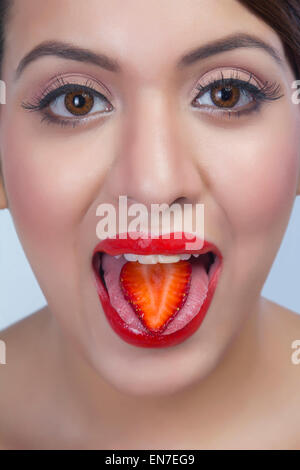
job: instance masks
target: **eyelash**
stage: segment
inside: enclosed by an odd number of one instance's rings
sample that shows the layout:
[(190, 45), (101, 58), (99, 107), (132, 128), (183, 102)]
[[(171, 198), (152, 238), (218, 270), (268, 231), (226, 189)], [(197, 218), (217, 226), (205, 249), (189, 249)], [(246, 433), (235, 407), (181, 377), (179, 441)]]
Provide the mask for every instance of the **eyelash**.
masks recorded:
[[(264, 102), (277, 100), (285, 95), (278, 95), (281, 89), (279, 84), (275, 82), (270, 83), (266, 81), (261, 88), (250, 83), (252, 73), (248, 81), (242, 80), (233, 74), (228, 78), (224, 78), (222, 71), (220, 79), (213, 80), (204, 86), (198, 84), (195, 88), (201, 92), (193, 99), (196, 100), (203, 96), (206, 92), (211, 91), (215, 87), (222, 87), (234, 86), (245, 90), (252, 95), (254, 104), (251, 108), (240, 111), (224, 110), (220, 107), (209, 111), (209, 113), (223, 115), (229, 117), (234, 116), (238, 118), (242, 115), (249, 114), (254, 111), (258, 112)], [(36, 111), (42, 114), (41, 122), (46, 122), (49, 124), (58, 124), (63, 127), (68, 126), (76, 127), (83, 120), (89, 118), (85, 118), (64, 119), (56, 117), (46, 111), (47, 107), (57, 98), (71, 92), (84, 91), (92, 95), (108, 101), (104, 95), (97, 91), (89, 80), (83, 85), (66, 82), (63, 77), (57, 77), (55, 83), (49, 88), (45, 89), (40, 97), (35, 97), (32, 102), (22, 102), (22, 107), (29, 111)]]
[(70, 126), (76, 127), (80, 122), (88, 118), (88, 115), (82, 118), (64, 119), (54, 116), (46, 111), (47, 107), (57, 98), (70, 92), (83, 91), (100, 98), (108, 102), (105, 96), (96, 90), (89, 79), (82, 85), (68, 82), (62, 77), (57, 77), (55, 82), (49, 87), (44, 90), (41, 96), (34, 97), (32, 102), (22, 102), (21, 106), (26, 110), (41, 112), (42, 116), (41, 122), (46, 122), (49, 124), (58, 124), (63, 127)]
[(224, 78), (222, 71), (220, 79), (213, 80), (205, 86), (197, 85), (196, 88), (201, 92), (193, 99), (195, 100), (204, 95), (207, 91), (211, 91), (215, 87), (222, 87), (234, 86), (246, 90), (253, 98), (254, 106), (240, 111), (222, 110), (221, 108), (208, 111), (213, 114), (217, 113), (229, 117), (233, 116), (238, 118), (242, 115), (250, 114), (252, 112), (258, 112), (264, 102), (274, 101), (284, 96), (284, 94), (280, 94), (281, 90), (280, 84), (275, 81), (270, 83), (267, 81), (260, 87), (249, 83), (252, 77), (252, 73), (249, 74), (249, 81), (242, 80), (238, 78), (238, 72), (235, 76), (234, 72), (229, 78)]

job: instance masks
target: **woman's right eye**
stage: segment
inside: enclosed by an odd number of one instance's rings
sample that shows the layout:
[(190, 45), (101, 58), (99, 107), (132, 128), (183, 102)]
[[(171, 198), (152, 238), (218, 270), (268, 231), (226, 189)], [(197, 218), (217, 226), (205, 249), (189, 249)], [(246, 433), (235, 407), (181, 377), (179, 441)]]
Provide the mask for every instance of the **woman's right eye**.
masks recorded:
[(64, 117), (85, 116), (89, 114), (93, 114), (99, 112), (106, 112), (112, 110), (112, 106), (104, 96), (100, 96), (88, 91), (83, 90), (79, 90), (62, 94), (49, 104), (49, 108), (54, 115)]
[(23, 108), (30, 111), (39, 111), (42, 115), (42, 121), (46, 121), (63, 125), (61, 126), (72, 125), (74, 127), (79, 124), (82, 118), (88, 118), (91, 116), (95, 117), (104, 114), (113, 110), (114, 108), (104, 95), (92, 88), (83, 85), (71, 84), (66, 84), (61, 87), (55, 89), (46, 94), (41, 98), (32, 103), (22, 103)]

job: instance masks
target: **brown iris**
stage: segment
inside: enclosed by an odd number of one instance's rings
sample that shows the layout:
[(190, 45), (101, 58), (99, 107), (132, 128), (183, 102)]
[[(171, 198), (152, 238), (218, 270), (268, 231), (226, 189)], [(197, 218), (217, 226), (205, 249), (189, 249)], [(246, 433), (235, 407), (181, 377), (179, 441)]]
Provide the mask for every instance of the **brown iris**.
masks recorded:
[(220, 85), (212, 88), (211, 93), (211, 98), (214, 103), (215, 104), (219, 107), (226, 107), (230, 108), (234, 106), (239, 100), (240, 96), (240, 91), (238, 87), (230, 85)]
[(84, 115), (88, 113), (92, 108), (94, 104), (94, 100), (93, 96), (85, 91), (78, 90), (76, 91), (67, 93), (65, 97), (65, 105), (69, 112), (75, 115)]

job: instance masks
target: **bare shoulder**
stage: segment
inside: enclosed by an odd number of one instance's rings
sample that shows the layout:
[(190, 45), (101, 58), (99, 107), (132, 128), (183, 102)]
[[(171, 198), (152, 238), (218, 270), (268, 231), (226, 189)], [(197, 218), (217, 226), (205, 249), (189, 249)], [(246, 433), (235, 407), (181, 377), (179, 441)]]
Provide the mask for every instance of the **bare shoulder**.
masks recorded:
[(263, 339), (268, 347), (271, 355), (277, 359), (279, 365), (283, 367), (283, 372), (290, 373), (292, 378), (296, 381), (298, 380), (300, 386), (300, 364), (297, 369), (293, 360), (293, 353), (297, 348), (300, 349), (300, 314), (274, 302), (267, 299), (263, 298), (263, 309), (264, 313), (263, 320)]
[(8, 327), (0, 332), (0, 339), (5, 346), (5, 362), (0, 365), (0, 382), (1, 386), (0, 401), (0, 449), (7, 449), (6, 440), (10, 441), (16, 430), (23, 427), (29, 416), (29, 411), (34, 401), (34, 390), (37, 389), (39, 379), (41, 375), (41, 364), (45, 364), (46, 360), (46, 336), (48, 317), (48, 311), (46, 307), (25, 318)]
[(6, 328), (0, 331), (0, 336), (2, 340), (8, 339), (12, 340), (15, 338), (19, 339), (25, 336), (34, 328), (44, 323), (49, 314), (48, 309), (49, 308), (45, 307), (37, 311)]
[[(0, 338), (5, 347), (5, 364), (1, 367), (0, 372), (2, 378), (1, 383), (1, 390), (5, 384), (4, 377), (7, 379), (15, 373), (17, 369), (19, 370), (29, 364), (28, 359), (32, 360), (36, 354), (37, 350), (41, 344), (41, 340), (46, 338), (44, 337), (46, 326), (49, 316), (47, 306), (8, 327), (0, 332)], [(0, 404), (1, 402), (1, 393), (0, 398)]]
[(276, 329), (276, 331), (281, 332), (281, 337), (286, 339), (290, 339), (298, 337), (300, 340), (300, 311), (299, 313), (287, 308), (268, 299), (262, 297), (263, 308), (265, 316), (266, 321), (272, 323)]
[(270, 376), (272, 385), (269, 396), (270, 400), (274, 397), (277, 411), (281, 416), (282, 426), (285, 421), (285, 434), (288, 438), (288, 448), (300, 450), (300, 396), (299, 392), (300, 386), (300, 314), (274, 302), (264, 298), (262, 298), (264, 314), (264, 320), (262, 340), (264, 341), (266, 354), (266, 364), (265, 373)]
[[(33, 360), (38, 350), (45, 340), (45, 335), (49, 321), (49, 315), (48, 308), (44, 306), (44, 308), (32, 314), (4, 329), (0, 331), (0, 338), (5, 346), (5, 364), (0, 369), (1, 377), (7, 377), (12, 375), (17, 369), (19, 370), (26, 365), (27, 359)], [(2, 385), (5, 386), (2, 379), (1, 388), (2, 390)]]

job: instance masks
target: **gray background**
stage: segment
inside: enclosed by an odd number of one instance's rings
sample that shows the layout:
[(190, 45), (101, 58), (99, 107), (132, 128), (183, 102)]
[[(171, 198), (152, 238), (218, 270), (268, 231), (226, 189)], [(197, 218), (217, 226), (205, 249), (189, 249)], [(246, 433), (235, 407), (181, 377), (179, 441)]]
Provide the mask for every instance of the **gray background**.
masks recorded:
[[(9, 210), (0, 211), (0, 330), (29, 315), (45, 305), (46, 301), (32, 272), (18, 239)], [(283, 240), (268, 277), (262, 291), (262, 295), (300, 314), (300, 288), (299, 277), (300, 255), (299, 237), (300, 231), (300, 198), (296, 197), (290, 221)]]

